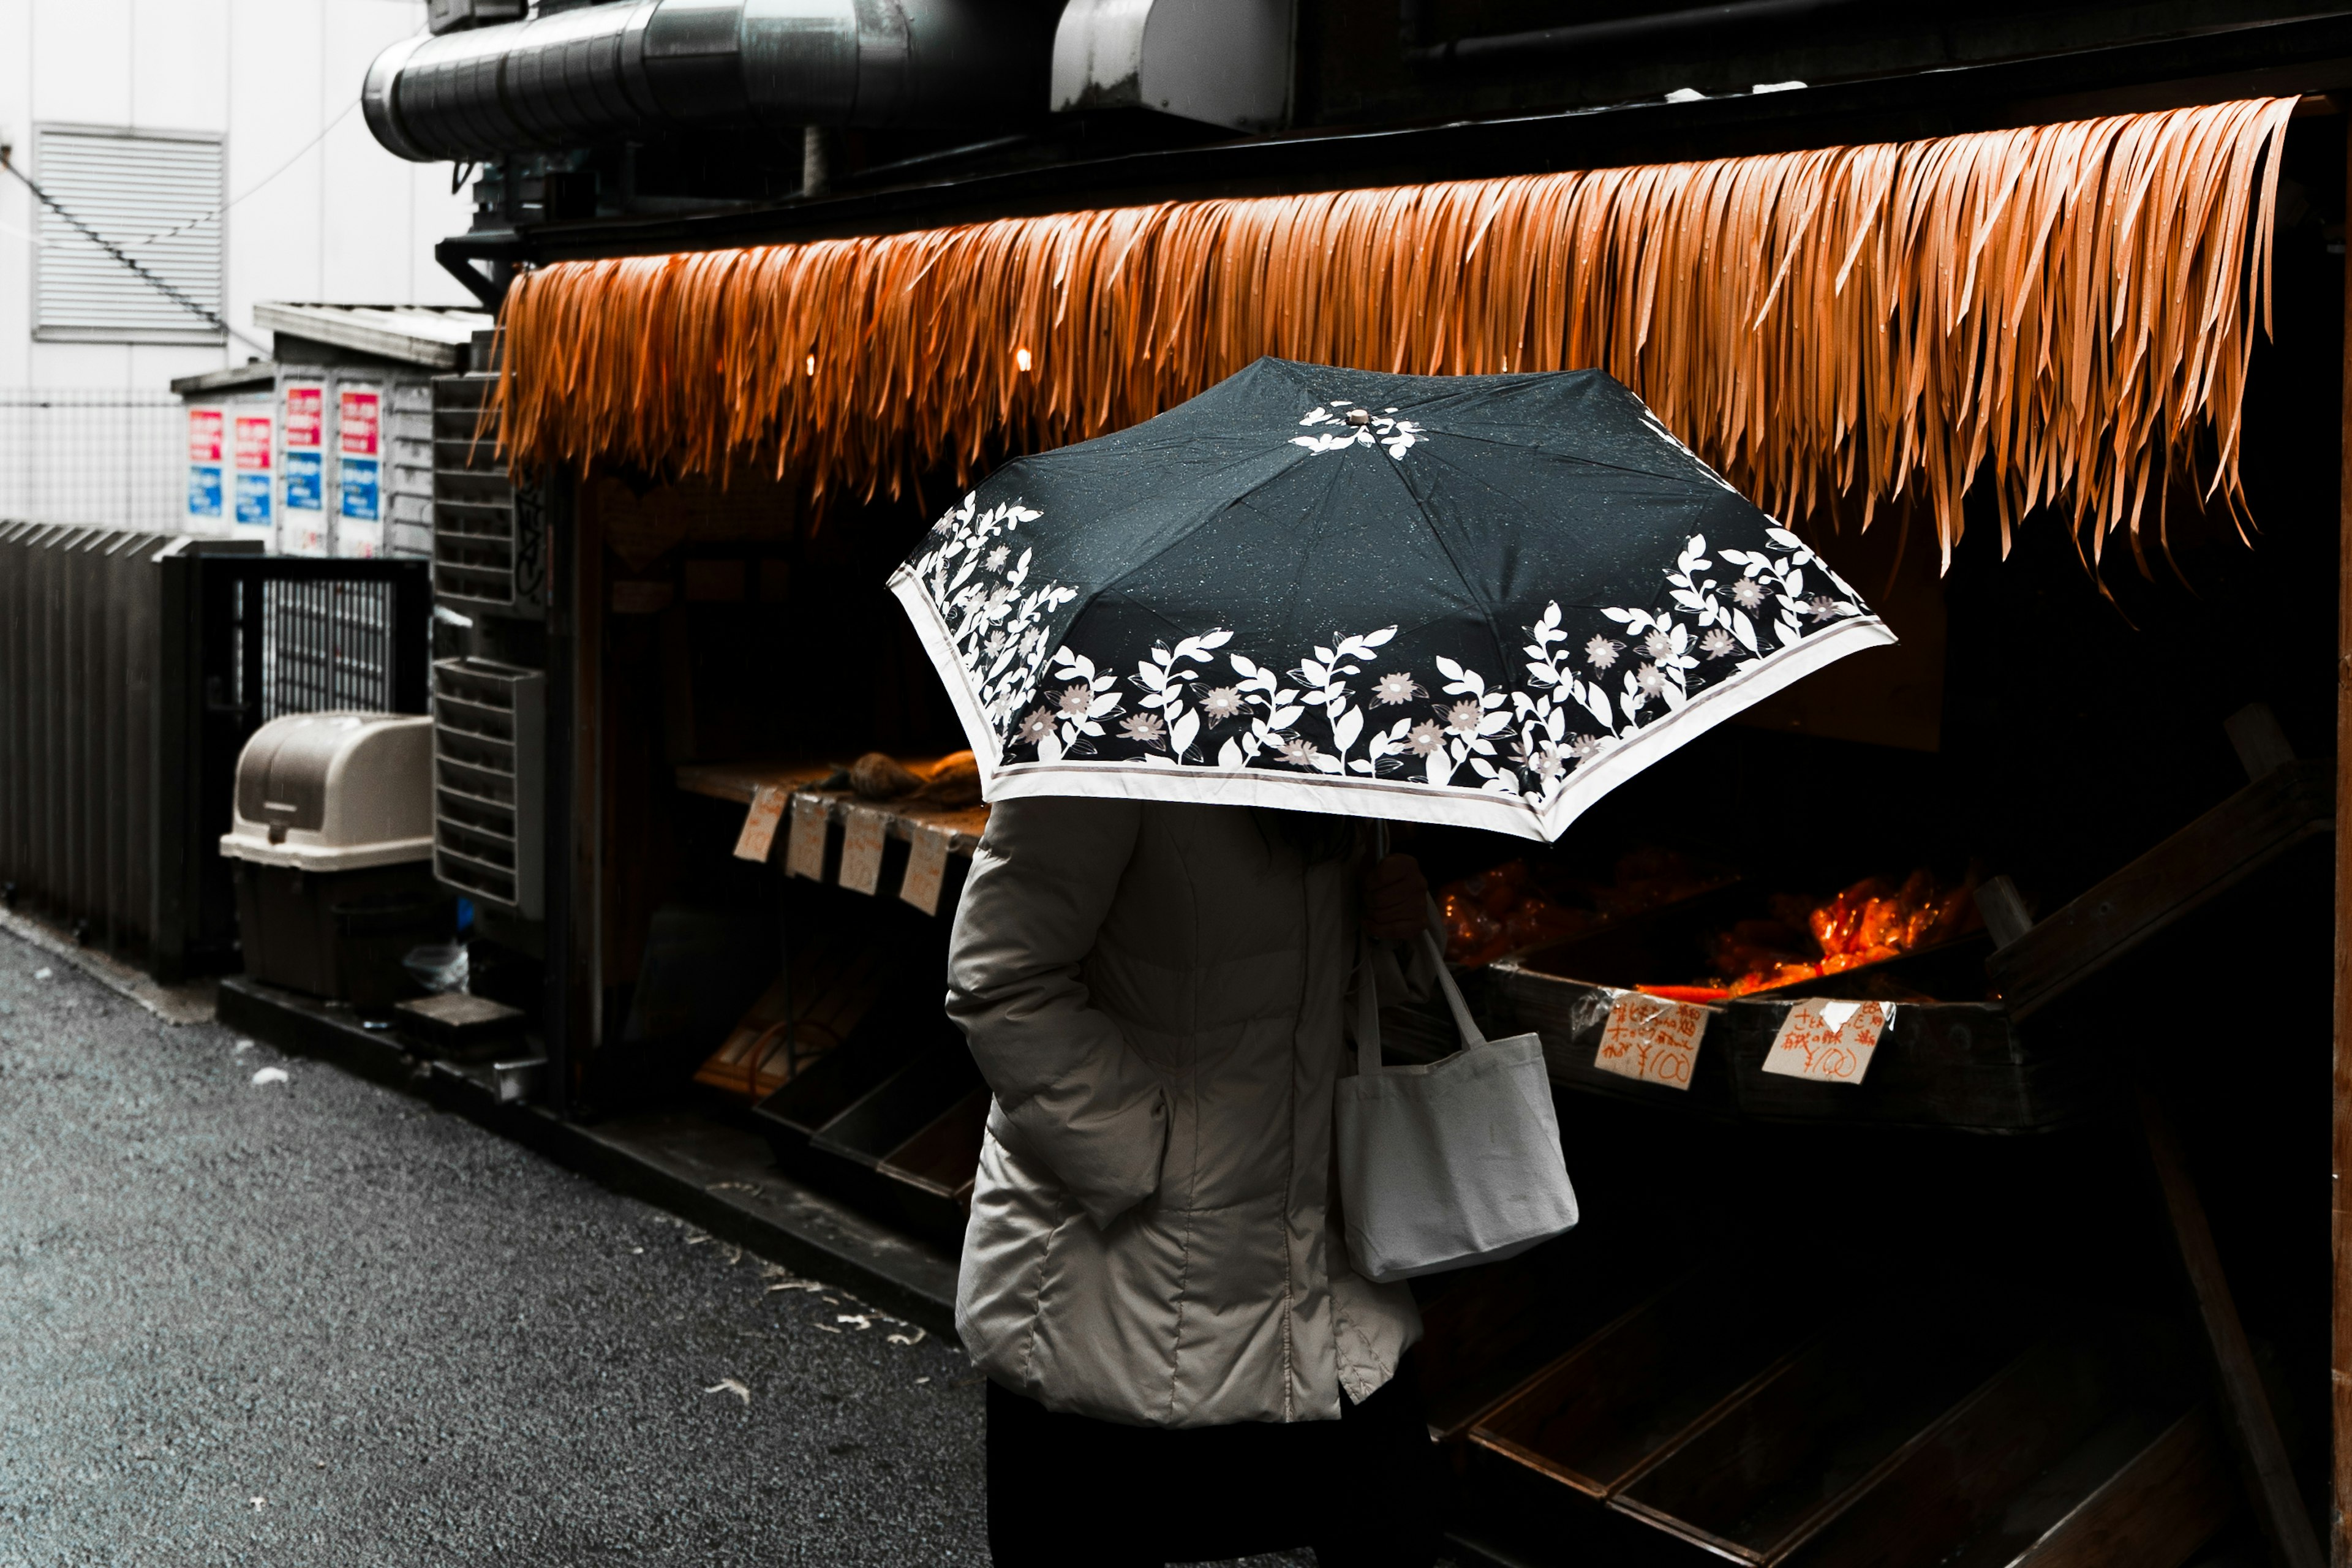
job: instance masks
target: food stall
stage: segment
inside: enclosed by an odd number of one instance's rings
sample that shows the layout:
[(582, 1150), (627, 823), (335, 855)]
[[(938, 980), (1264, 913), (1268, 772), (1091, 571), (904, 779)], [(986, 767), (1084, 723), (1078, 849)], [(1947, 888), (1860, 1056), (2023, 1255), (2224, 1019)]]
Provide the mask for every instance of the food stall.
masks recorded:
[[(2173, 322), (2158, 393), (2102, 360), (2065, 445), (2053, 410), (1940, 427), (1935, 460), (1865, 472), (1841, 454), (1839, 409), (1780, 444), (1709, 403), (1747, 350), (1582, 348), (1644, 391), (1665, 421), (1874, 595), (1904, 638), (1691, 743), (1541, 848), (1464, 829), (1423, 828), (1407, 839), (1442, 890), (1450, 945), (1492, 1030), (1541, 1035), (1586, 1224), (1521, 1259), (1424, 1281), (1423, 1385), (1454, 1479), (1456, 1544), (1496, 1562), (2180, 1564), (2238, 1545), (2309, 1562), (2312, 1500), (2327, 1495), (2330, 1331), (2315, 1160), (2328, 1121), (2320, 950), (2333, 951), (2333, 677), (2344, 133), (2326, 106), (2275, 101), (2237, 121), (2224, 205), (2149, 254), (2203, 255), (2204, 324)], [(986, 809), (961, 792), (956, 721), (882, 581), (964, 479), (1002, 456), (1150, 414), (1244, 352), (1299, 347), (1153, 319), (1109, 266), (1141, 226), (1197, 238), (1163, 207), (942, 232), (924, 280), (860, 332), (761, 289), (803, 265), (788, 247), (551, 266), (509, 296), (499, 409), (509, 456), (562, 498), (552, 547), (570, 811), (557, 817), (558, 1078), (575, 1114), (664, 1095), (763, 1132), (785, 1170), (951, 1247), (978, 1152), (987, 1094), (937, 1007), (947, 924)], [(1456, 299), (1451, 321), (1504, 324), (1414, 355), (1415, 369), (1526, 369), (1523, 320)], [(712, 377), (646, 375), (636, 345), (666, 332), (709, 350)], [(2082, 303), (2053, 286), (2008, 295), (1978, 345)], [(1327, 359), (1409, 331), (1359, 300)], [(1445, 1049), (1442, 1021), (1398, 1009), (1383, 1029), (1392, 1052)], [(1910, 310), (1942, 275), (1880, 273)], [(2013, 182), (2048, 174), (2047, 149), (2015, 142)], [(1087, 316), (1055, 289), (1101, 268)], [(1969, 409), (1974, 359), (1938, 384)], [(1781, 269), (1839, 266), (1808, 239)], [(576, 353), (598, 370), (557, 384), (556, 362)], [(909, 341), (934, 374), (905, 384)], [(1487, 196), (1449, 193), (1448, 223)], [(1992, 231), (1972, 205), (1949, 232)], [(1200, 260), (1171, 241), (1167, 277)]]

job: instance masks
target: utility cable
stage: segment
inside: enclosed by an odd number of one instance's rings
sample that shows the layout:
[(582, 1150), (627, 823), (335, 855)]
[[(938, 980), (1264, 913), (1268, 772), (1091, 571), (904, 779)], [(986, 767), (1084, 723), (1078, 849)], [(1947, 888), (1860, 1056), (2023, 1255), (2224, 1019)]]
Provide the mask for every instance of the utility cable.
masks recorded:
[(221, 216), (272, 183), (320, 144), (328, 135), (361, 104), (356, 96), (307, 143), (269, 174), (236, 196), (208, 211), (171, 228), (136, 239), (126, 241), (128, 245), (143, 246), (172, 237)]
[(106, 238), (47, 192), (40, 184), (16, 166), (11, 158), (0, 154), (0, 168), (14, 175), (40, 202), (100, 249), (171, 301), (225, 333), (268, 356), (273, 351), (234, 329), (220, 316), (139, 262), (120, 247)]

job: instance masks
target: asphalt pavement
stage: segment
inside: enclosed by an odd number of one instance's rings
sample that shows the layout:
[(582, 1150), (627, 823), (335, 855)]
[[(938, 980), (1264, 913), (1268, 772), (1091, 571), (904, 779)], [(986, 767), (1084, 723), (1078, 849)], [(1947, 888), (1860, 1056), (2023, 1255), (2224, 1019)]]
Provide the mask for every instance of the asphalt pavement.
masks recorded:
[(980, 1381), (959, 1348), (591, 1182), (425, 1102), (201, 1024), (173, 1026), (35, 948), (0, 935), (0, 1565), (330, 1564), (939, 1564), (986, 1563)]

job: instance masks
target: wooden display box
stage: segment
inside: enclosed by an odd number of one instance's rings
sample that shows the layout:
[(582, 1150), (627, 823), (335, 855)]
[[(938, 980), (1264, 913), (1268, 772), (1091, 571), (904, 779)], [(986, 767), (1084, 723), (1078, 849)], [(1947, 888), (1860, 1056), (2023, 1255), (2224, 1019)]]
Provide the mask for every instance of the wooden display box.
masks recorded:
[[(2095, 1110), (2111, 1091), (2106, 1062), (2092, 1043), (2067, 1031), (2020, 1037), (2004, 1003), (1985, 999), (1984, 962), (1991, 942), (1981, 934), (1781, 988), (1716, 1003), (1686, 1089), (1677, 1089), (1603, 1071), (1594, 1062), (1617, 989), (1688, 980), (1706, 931), (1719, 928), (1735, 910), (1720, 892), (1658, 911), (1637, 930), (1504, 959), (1474, 977), (1493, 1035), (1534, 1031), (1541, 1037), (1551, 1077), (1560, 1087), (1719, 1116), (2004, 1133), (2040, 1132), (2069, 1124)], [(1794, 1002), (1812, 995), (1895, 1002), (1895, 1017), (1860, 1085), (1829, 1084), (1763, 1073), (1765, 1057)]]
[(877, 1022), (755, 1107), (752, 1114), (784, 1168), (821, 1180), (950, 1246), (961, 1238), (981, 1149), (989, 1098), (967, 1049), (952, 1031), (919, 1028), (902, 1018)]

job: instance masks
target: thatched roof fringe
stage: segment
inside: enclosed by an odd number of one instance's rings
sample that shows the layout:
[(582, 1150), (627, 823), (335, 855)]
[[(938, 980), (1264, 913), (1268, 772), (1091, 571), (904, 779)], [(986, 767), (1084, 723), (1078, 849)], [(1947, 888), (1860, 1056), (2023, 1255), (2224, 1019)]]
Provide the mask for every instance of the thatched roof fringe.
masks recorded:
[(967, 479), (1006, 452), (1047, 448), (1141, 421), (1265, 354), (1426, 374), (1604, 367), (1644, 396), (1664, 422), (1769, 510), (1797, 515), (1831, 500), (1912, 506), (1933, 518), (1947, 563), (1962, 527), (1961, 498), (1981, 478), (1996, 487), (2003, 534), (2037, 505), (2064, 504), (2088, 561), (2120, 530), (2138, 555), (2147, 502), (2173, 478), (2194, 475), (2201, 501), (2241, 514), (2239, 420), (2252, 332), (2269, 325), (2270, 251), (2280, 149), (2294, 100), (2278, 98), (1887, 145), (1295, 196), (1176, 203), (740, 250), (553, 265), (518, 279), (505, 310), (507, 349), (497, 400), (502, 442), (519, 468), (615, 460), (659, 472), (719, 478), (754, 463), (804, 480), (814, 496), (890, 492), (942, 466)]

